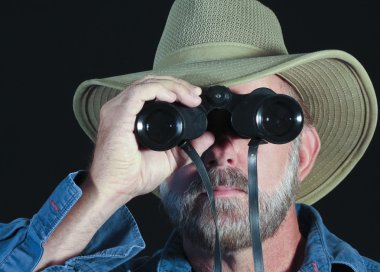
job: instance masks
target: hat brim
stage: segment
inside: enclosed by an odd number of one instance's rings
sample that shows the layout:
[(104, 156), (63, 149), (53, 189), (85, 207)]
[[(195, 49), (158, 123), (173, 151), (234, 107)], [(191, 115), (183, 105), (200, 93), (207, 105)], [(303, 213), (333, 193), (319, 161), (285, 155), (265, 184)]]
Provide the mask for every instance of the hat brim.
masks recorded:
[[(74, 97), (74, 113), (81, 127), (90, 138), (95, 142), (99, 118), (99, 112), (103, 104), (117, 95), (135, 81), (147, 75), (169, 75), (184, 79), (197, 86), (224, 85), (228, 87), (274, 74), (280, 75), (293, 85), (308, 108), (313, 119), (313, 123), (319, 134), (321, 141), (321, 149), (314, 167), (311, 172), (302, 183), (296, 201), (308, 204), (313, 204), (335, 188), (347, 175), (361, 158), (369, 144), (374, 133), (377, 121), (377, 103), (374, 89), (367, 73), (361, 64), (348, 53), (337, 50), (326, 50), (312, 53), (271, 56), (189, 63), (182, 63), (165, 68), (106, 78), (89, 80), (82, 83), (78, 88)], [(155, 194), (159, 194), (156, 189)]]

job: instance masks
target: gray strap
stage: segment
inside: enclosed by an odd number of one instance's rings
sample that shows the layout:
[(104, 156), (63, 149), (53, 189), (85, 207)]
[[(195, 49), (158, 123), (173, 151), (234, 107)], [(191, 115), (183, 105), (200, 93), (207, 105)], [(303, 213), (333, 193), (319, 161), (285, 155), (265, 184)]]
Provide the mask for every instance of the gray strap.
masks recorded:
[(215, 237), (214, 260), (214, 272), (222, 272), (221, 261), (221, 254), (219, 238), (219, 234), (217, 224), (217, 215), (215, 205), (215, 201), (214, 197), (213, 190), (207, 171), (199, 155), (193, 147), (189, 141), (184, 141), (180, 146), (191, 159), (195, 165), (203, 183), (203, 185), (207, 193), (208, 198), (210, 203), (211, 209), (212, 214), (215, 226)]
[(257, 164), (257, 153), (259, 145), (264, 142), (255, 139), (251, 139), (249, 143), (248, 160), (248, 176), (249, 198), (249, 215), (252, 246), (254, 262), (254, 272), (264, 272), (264, 265), (263, 261), (261, 239), (260, 234), (259, 215), (258, 192), (258, 187)]

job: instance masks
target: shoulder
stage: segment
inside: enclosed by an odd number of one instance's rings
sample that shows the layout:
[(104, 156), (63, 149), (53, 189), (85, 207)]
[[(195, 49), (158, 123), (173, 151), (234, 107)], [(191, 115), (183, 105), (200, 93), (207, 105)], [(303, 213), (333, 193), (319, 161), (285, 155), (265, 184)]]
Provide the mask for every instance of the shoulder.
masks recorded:
[(366, 257), (362, 257), (363, 259), (363, 261), (368, 272), (380, 272), (380, 263), (375, 261), (371, 259)]
[(298, 205), (297, 208), (299, 222), (301, 231), (306, 240), (306, 252), (308, 252), (305, 257), (306, 264), (310, 264), (313, 263), (320, 268), (324, 267), (325, 271), (349, 271), (359, 272), (366, 271), (376, 271), (380, 272), (380, 263), (363, 256), (354, 248), (350, 244), (336, 236), (328, 230), (318, 212), (312, 207), (305, 205)]

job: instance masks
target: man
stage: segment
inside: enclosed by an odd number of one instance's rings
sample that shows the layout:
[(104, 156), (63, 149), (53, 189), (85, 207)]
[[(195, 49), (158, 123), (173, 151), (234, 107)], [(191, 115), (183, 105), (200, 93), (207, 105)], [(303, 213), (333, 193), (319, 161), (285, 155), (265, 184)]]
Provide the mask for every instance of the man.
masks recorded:
[[(229, 1), (181, 1), (174, 4), (156, 56), (154, 70), (124, 76), (86, 82), (78, 88), (74, 103), (77, 118), (85, 131), (96, 143), (94, 159), (88, 175), (72, 174), (59, 186), (42, 210), (27, 227), (25, 222), (17, 221), (3, 229), (3, 238), (18, 233), (6, 246), (0, 262), (0, 269), (8, 270), (52, 267), (45, 270), (84, 270), (157, 271), (208, 271), (212, 269), (213, 231), (206, 200), (202, 196), (203, 191), (193, 165), (179, 147), (162, 153), (140, 148), (133, 133), (135, 117), (146, 101), (155, 99), (170, 102), (177, 101), (189, 107), (200, 105), (201, 86), (220, 84), (228, 86), (235, 94), (247, 94), (260, 87), (267, 87), (277, 92), (291, 95), (304, 105), (306, 123), (301, 135), (295, 142), (282, 145), (266, 144), (259, 147), (258, 162), (263, 253), (266, 271), (343, 271), (349, 269), (356, 271), (379, 271), (378, 264), (361, 256), (347, 244), (335, 237), (325, 229), (316, 211), (307, 206), (294, 206), (294, 200), (312, 204), (333, 189), (352, 168), (362, 155), (372, 136), (376, 122), (377, 110), (373, 88), (366, 72), (354, 58), (340, 51), (327, 51), (297, 55), (288, 55), (282, 40), (281, 30), (273, 13), (256, 1), (237, 2)], [(218, 226), (221, 231), (224, 271), (252, 271), (251, 245), (247, 233), (247, 201), (246, 188), (248, 140), (235, 136), (221, 118), (213, 122), (220, 128), (206, 133), (192, 142), (210, 172), (220, 213)], [(135, 196), (150, 192), (160, 185), (163, 202), (180, 232), (174, 233), (164, 250), (159, 252), (151, 259), (131, 259), (144, 245), (131, 216), (123, 205)], [(48, 241), (43, 245), (44, 252), (39, 248), (42, 241)]]

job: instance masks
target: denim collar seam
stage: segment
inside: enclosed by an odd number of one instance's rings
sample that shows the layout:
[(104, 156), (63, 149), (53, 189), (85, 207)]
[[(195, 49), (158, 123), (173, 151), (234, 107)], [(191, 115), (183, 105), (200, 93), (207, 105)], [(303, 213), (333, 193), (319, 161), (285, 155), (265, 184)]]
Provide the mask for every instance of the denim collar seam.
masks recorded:
[[(170, 252), (172, 244), (173, 244), (173, 239), (177, 238), (176, 235), (178, 235), (177, 231), (175, 228), (170, 235), (167, 241), (164, 246), (162, 251), (160, 252), (160, 256), (157, 265), (157, 271), (162, 272), (166, 271), (166, 265), (168, 256), (170, 256), (171, 252)], [(190, 268), (189, 272), (190, 270), (191, 272), (191, 264), (187, 262), (184, 259), (180, 258), (180, 259), (183, 265), (186, 262), (186, 263)], [(177, 257), (178, 259), (178, 254)]]
[(320, 240), (321, 246), (327, 258), (326, 258), (329, 265), (331, 267), (333, 259), (333, 258), (330, 254), (327, 249), (327, 243), (326, 243), (324, 235), (323, 235), (319, 224), (321, 219), (318, 214), (316, 220), (318, 222), (314, 222), (314, 224), (316, 227), (318, 234), (318, 239)]

